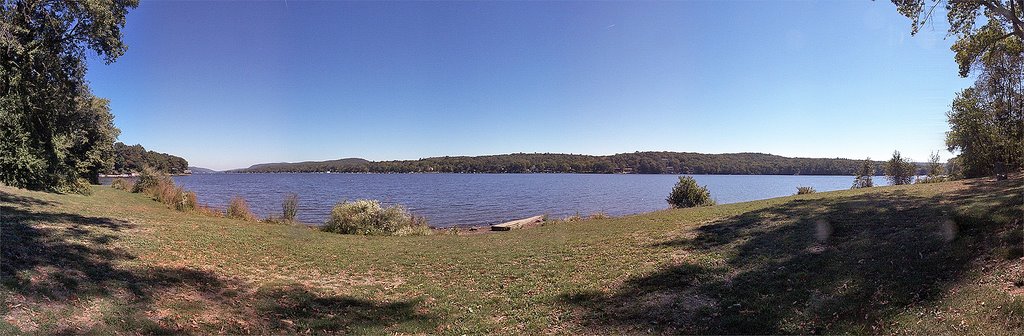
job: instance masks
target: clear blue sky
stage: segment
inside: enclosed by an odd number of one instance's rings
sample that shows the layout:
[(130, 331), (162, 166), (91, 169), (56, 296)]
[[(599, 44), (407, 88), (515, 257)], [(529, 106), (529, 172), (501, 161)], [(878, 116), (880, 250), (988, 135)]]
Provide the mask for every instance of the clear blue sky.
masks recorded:
[(933, 150), (944, 150), (945, 114), (955, 93), (972, 82), (958, 77), (941, 13), (936, 25), (911, 38), (909, 20), (899, 15), (889, 1), (552, 2), (144, 2), (129, 15), (124, 37), (130, 49), (114, 64), (91, 61), (88, 77), (96, 94), (110, 99), (121, 141), (185, 157), (193, 165), (221, 169), (245, 167), (253, 163), (362, 157), (373, 160), (412, 159), (434, 156), (542, 152), (601, 154), (655, 150), (713, 153), (760, 152), (789, 156), (887, 159), (895, 149), (920, 162)]

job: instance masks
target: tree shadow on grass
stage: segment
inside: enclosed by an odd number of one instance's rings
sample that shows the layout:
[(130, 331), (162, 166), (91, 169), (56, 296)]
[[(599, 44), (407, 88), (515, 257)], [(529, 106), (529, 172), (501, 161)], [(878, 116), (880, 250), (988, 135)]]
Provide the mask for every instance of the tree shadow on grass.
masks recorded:
[(580, 308), (584, 325), (596, 330), (637, 331), (663, 333), (763, 334), (794, 333), (881, 332), (887, 318), (909, 308), (936, 300), (982, 260), (1009, 261), (1022, 255), (1020, 243), (1021, 184), (1019, 180), (1002, 183), (976, 183), (961, 191), (925, 198), (897, 191), (834, 199), (802, 199), (722, 220), (695, 229), (696, 234), (651, 245), (650, 249), (723, 257), (724, 263), (700, 263), (692, 259), (664, 267), (651, 274), (631, 279), (613, 293), (587, 292), (563, 296), (564, 303)]
[[(194, 268), (150, 265), (138, 261), (136, 256), (117, 244), (134, 224), (112, 219), (59, 212), (54, 203), (0, 191), (0, 295), (0, 315), (16, 327), (43, 333), (171, 333), (176, 334), (318, 332), (345, 332), (355, 330), (385, 330), (406, 324), (429, 329), (435, 319), (432, 315), (418, 311), (418, 301), (380, 302), (345, 296), (323, 295), (310, 288), (294, 285), (251, 289), (246, 283)], [(19, 314), (18, 309), (57, 316), (48, 321), (36, 321), (24, 314)], [(98, 300), (109, 302), (105, 307), (89, 307)], [(91, 310), (103, 310), (96, 315)]]

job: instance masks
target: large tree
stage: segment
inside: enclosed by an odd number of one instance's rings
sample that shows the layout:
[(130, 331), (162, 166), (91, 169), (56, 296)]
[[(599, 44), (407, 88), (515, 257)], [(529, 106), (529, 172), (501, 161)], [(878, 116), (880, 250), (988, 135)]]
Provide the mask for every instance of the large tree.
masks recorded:
[(948, 33), (957, 38), (952, 48), (959, 67), (959, 75), (965, 77), (975, 73), (977, 77), (974, 86), (959, 93), (953, 102), (948, 115), (951, 130), (947, 134), (946, 145), (951, 152), (960, 151), (958, 161), (966, 177), (988, 176), (998, 167), (1017, 169), (1024, 167), (1024, 43), (1024, 0), (963, 0), (957, 1), (893, 0), (900, 12), (913, 20), (912, 33), (916, 33), (927, 21), (931, 20), (936, 9), (943, 4), (950, 27)]
[(107, 101), (93, 96), (85, 80), (86, 56), (90, 50), (110, 64), (127, 50), (121, 37), (127, 11), (137, 6), (137, 0), (4, 0), (0, 8), (0, 120), (0, 182), (17, 187), (65, 192), (80, 190), (82, 178), (93, 179), (97, 173), (109, 166), (111, 145), (118, 132), (113, 125)]

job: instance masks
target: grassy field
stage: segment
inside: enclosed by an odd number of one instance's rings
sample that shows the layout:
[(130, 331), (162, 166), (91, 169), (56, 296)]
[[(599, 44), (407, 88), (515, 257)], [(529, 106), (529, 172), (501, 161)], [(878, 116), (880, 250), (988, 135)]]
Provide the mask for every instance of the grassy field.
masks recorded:
[(693, 209), (669, 210), (621, 218), (567, 222), (500, 234), (393, 237), (343, 236), (291, 225), (254, 223), (175, 211), (142, 195), (96, 186), (91, 196), (45, 194), (0, 186), (2, 257), (0, 264), (0, 333), (186, 333), (527, 334), (544, 333), (800, 333), (1024, 334), (1024, 233), (1023, 180), (1019, 177), (1005, 181), (974, 180), (821, 193)]

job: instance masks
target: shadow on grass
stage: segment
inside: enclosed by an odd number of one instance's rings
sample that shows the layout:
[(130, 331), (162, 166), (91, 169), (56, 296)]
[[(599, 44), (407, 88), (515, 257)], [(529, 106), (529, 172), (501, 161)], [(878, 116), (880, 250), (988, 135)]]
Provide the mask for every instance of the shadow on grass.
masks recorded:
[[(380, 330), (402, 324), (430, 325), (435, 317), (418, 311), (419, 301), (405, 301), (387, 303), (344, 296), (322, 295), (302, 286), (280, 286), (252, 290), (244, 283), (218, 276), (211, 272), (183, 267), (155, 266), (136, 261), (137, 257), (117, 245), (118, 241), (133, 224), (108, 218), (90, 217), (56, 211), (55, 203), (0, 192), (0, 293), (6, 307), (0, 307), (0, 313), (7, 315), (16, 307), (23, 309), (44, 309), (43, 313), (60, 316), (50, 321), (12, 321), (42, 333), (169, 333), (173, 334), (319, 332), (345, 332), (355, 330)], [(97, 300), (110, 302), (99, 315), (88, 318), (95, 323), (84, 326), (72, 316), (88, 316), (89, 304)], [(170, 309), (176, 314), (163, 314)]]
[(723, 263), (701, 263), (690, 259), (630, 280), (611, 293), (587, 292), (563, 295), (563, 302), (580, 309), (584, 325), (595, 330), (638, 331), (664, 333), (763, 334), (794, 333), (881, 332), (888, 317), (914, 306), (936, 300), (981, 262), (1008, 262), (1023, 255), (1020, 244), (1021, 180), (994, 183), (972, 183), (967, 189), (930, 198), (919, 197), (898, 191), (868, 194), (854, 197), (798, 200), (711, 223), (696, 229), (694, 235), (654, 244), (650, 249), (685, 254), (723, 256)]

